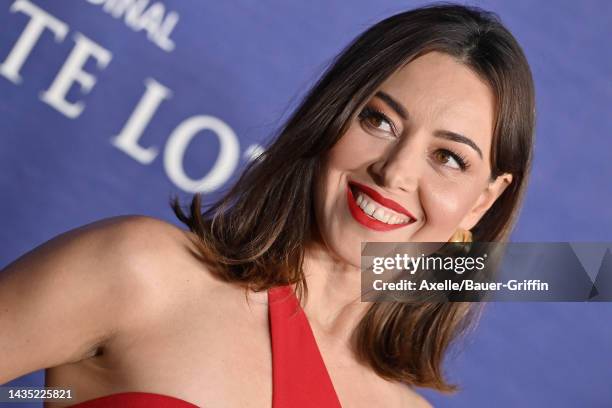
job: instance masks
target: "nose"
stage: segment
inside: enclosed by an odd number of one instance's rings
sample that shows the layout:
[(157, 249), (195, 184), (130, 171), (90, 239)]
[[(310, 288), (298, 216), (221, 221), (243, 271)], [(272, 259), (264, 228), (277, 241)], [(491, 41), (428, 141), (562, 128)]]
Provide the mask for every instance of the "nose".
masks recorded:
[(371, 167), (371, 176), (380, 184), (390, 189), (401, 190), (407, 192), (416, 192), (419, 185), (419, 181), (421, 176), (423, 156), (420, 152), (422, 147), (416, 138), (405, 138), (393, 146), (390, 146), (389, 150), (377, 161)]

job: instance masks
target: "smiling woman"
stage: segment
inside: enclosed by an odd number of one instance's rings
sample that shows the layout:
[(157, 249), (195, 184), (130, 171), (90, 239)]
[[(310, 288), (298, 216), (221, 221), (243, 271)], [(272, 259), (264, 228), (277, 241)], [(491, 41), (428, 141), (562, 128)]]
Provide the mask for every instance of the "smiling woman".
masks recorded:
[[(215, 270), (226, 279), (257, 291), (280, 285), (294, 284), (305, 302), (305, 309), (312, 321), (317, 315), (328, 333), (340, 327), (351, 355), (385, 380), (447, 391), (457, 389), (442, 378), (442, 360), (449, 345), (470, 323), (479, 310), (467, 303), (375, 304), (357, 306), (349, 301), (359, 298), (361, 241), (439, 242), (460, 240), (503, 241), (510, 232), (522, 198), (531, 161), (535, 115), (534, 87), (529, 66), (519, 44), (493, 14), (474, 8), (446, 5), (427, 7), (392, 16), (370, 28), (344, 50), (303, 101), (265, 153), (249, 167), (227, 195), (201, 215), (201, 199), (196, 194), (187, 217), (175, 201), (174, 210), (199, 238), (198, 244), (204, 257), (219, 262)], [(346, 406), (359, 406), (360, 394), (346, 378), (355, 378), (345, 372), (331, 370), (341, 401), (352, 401)]]
[[(365, 226), (377, 230), (397, 230), (392, 234), (386, 234), (384, 239), (391, 241), (437, 242), (447, 240), (457, 228), (470, 231), (486, 211), (512, 181), (512, 174), (508, 173), (492, 176), (490, 155), (495, 114), (495, 98), (489, 86), (471, 69), (448, 54), (433, 51), (420, 56), (391, 75), (368, 102), (340, 140), (330, 151), (326, 165), (327, 180), (324, 193), (328, 200), (335, 196), (329, 192), (336, 186), (350, 186), (349, 207), (357, 197), (356, 204), (364, 211), (351, 211), (352, 215)], [(337, 224), (336, 235), (346, 234), (357, 237), (364, 235), (354, 223)], [(332, 226), (344, 203), (344, 197), (337, 199), (336, 209), (328, 211), (330, 218), (323, 221), (323, 225)], [(390, 200), (381, 192), (376, 192), (377, 187), (396, 200)], [(372, 234), (367, 240), (382, 239)], [(371, 182), (379, 186), (367, 187)]]
[[(493, 14), (475, 8), (447, 5), (421, 8), (392, 16), (362, 33), (340, 55), (311, 90), (267, 149), (249, 165), (230, 191), (203, 211), (202, 197), (196, 193), (186, 214), (175, 197), (170, 205), (190, 232), (143, 216), (107, 220), (60, 236), (12, 264), (0, 276), (0, 329), (15, 335), (0, 338), (0, 382), (47, 366), (46, 385), (73, 389), (80, 408), (111, 406), (190, 406), (316, 407), (429, 406), (411, 387), (418, 386), (444, 391), (457, 389), (442, 376), (443, 360), (450, 344), (471, 324), (479, 310), (469, 303), (360, 303), (360, 243), (370, 241), (439, 242), (462, 240), (498, 241), (507, 238), (519, 207), (531, 161), (534, 120), (534, 91), (529, 67), (519, 45)], [(30, 347), (32, 332), (43, 332), (45, 343)]]

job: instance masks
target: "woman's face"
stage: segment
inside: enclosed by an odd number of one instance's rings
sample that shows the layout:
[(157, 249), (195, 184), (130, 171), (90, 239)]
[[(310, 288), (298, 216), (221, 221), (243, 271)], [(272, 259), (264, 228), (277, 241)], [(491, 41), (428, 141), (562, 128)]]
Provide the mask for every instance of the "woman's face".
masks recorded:
[(351, 123), (347, 131), (328, 153), (324, 170), (319, 178), (315, 197), (317, 220), (321, 236), (328, 248), (342, 259), (356, 266), (360, 263), (360, 243), (366, 241), (409, 242), (446, 242), (458, 228), (471, 229), (511, 181), (511, 175), (505, 174), (491, 182), (490, 154), (494, 122), (495, 99), (490, 87), (470, 69), (447, 54), (431, 52), (414, 60), (390, 76), (365, 105)]

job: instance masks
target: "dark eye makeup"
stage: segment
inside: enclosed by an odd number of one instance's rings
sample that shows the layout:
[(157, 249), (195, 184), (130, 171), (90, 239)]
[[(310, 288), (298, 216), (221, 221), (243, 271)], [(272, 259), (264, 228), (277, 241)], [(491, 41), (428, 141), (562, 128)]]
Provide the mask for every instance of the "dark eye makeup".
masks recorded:
[[(399, 137), (397, 129), (391, 119), (385, 114), (379, 110), (369, 105), (364, 107), (358, 116), (359, 121), (362, 125), (374, 130), (389, 133), (389, 132), (378, 128), (382, 123), (386, 123), (390, 128), (394, 138)], [(447, 159), (449, 157), (456, 161), (460, 171), (466, 171), (470, 164), (465, 156), (453, 150), (446, 148), (442, 148), (434, 151), (434, 156), (438, 162), (446, 163), (448, 160), (438, 160), (440, 156)]]
[[(365, 106), (358, 116), (361, 123), (365, 123), (369, 127), (375, 130), (382, 130), (377, 128), (379, 127), (381, 122), (384, 122), (388, 124), (394, 136), (397, 137), (398, 133), (396, 128), (393, 122), (389, 117), (379, 110), (375, 108), (370, 106)], [(377, 121), (378, 125), (372, 124), (371, 120)]]
[[(466, 157), (459, 153), (449, 149), (442, 148), (435, 151), (434, 154), (436, 157), (440, 156), (448, 158), (449, 156), (455, 160), (461, 171), (465, 171), (470, 165)], [(445, 163), (448, 161), (442, 161)]]

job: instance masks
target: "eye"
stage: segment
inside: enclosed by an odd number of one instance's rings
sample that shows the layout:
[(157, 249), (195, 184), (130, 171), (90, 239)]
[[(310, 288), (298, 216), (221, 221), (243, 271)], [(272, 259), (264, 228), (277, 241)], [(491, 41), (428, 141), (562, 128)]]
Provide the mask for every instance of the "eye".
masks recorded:
[(457, 153), (447, 149), (437, 149), (433, 154), (435, 160), (440, 163), (451, 168), (459, 170), (464, 171), (469, 167), (469, 164), (464, 157)]
[(362, 124), (373, 130), (391, 134), (395, 137), (397, 137), (396, 129), (392, 121), (383, 113), (371, 107), (366, 106), (359, 115), (359, 119)]

